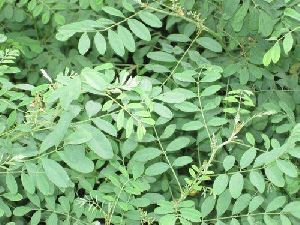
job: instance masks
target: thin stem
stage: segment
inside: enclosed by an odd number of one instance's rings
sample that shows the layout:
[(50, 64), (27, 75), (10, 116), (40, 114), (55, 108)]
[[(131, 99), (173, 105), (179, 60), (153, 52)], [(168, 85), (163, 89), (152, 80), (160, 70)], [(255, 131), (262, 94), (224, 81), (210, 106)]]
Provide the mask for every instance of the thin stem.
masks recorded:
[(195, 25), (198, 29), (198, 31), (202, 31), (203, 30), (205, 31), (217, 39), (223, 47), (224, 48), (226, 49), (223, 43), (222, 38), (220, 35), (204, 25), (202, 22), (203, 21), (192, 20), (194, 19), (189, 18), (183, 14), (180, 14), (176, 12), (173, 11), (175, 10), (171, 8), (160, 2), (156, 1), (159, 4), (165, 7), (171, 11), (173, 12), (169, 12), (164, 10), (158, 9), (149, 5), (145, 3), (142, 3), (141, 6), (146, 8), (157, 12), (171, 16), (180, 18), (186, 21)]
[(105, 96), (106, 96), (112, 100), (114, 102), (125, 111), (135, 120), (140, 124), (142, 124), (142, 122), (135, 116), (125, 107), (121, 104), (114, 98), (108, 94), (105, 94)]
[(113, 216), (113, 214), (115, 210), (117, 204), (120, 198), (121, 194), (123, 191), (125, 187), (130, 180), (129, 178), (122, 186), (120, 189), (120, 190), (116, 198), (109, 214), (110, 214), (108, 221), (107, 225), (108, 224), (110, 224)]
[(200, 88), (200, 75), (202, 72), (202, 70), (201, 70), (198, 75), (197, 88), (197, 95), (200, 109), (201, 115), (203, 122), (203, 124), (207, 133), (208, 137), (210, 141), (210, 146), (212, 150), (212, 145), (213, 143), (211, 137), (210, 130), (209, 132), (208, 126), (206, 122), (206, 121), (203, 108), (201, 99)]
[(286, 35), (295, 31), (299, 29), (300, 29), (300, 26), (298, 26), (294, 28), (288, 32), (284, 35), (282, 36), (278, 39), (277, 39), (276, 43), (277, 42), (281, 40), (286, 37)]
[(174, 74), (179, 65), (182, 61), (186, 55), (197, 39), (200, 35), (200, 33), (199, 31), (188, 47), (185, 51), (180, 59), (177, 63), (176, 65), (168, 76), (164, 81), (162, 84), (162, 86), (165, 85), (165, 84)]
[(198, 22), (183, 15), (177, 14), (179, 13), (170, 12), (159, 9), (156, 8), (146, 4), (143, 5), (143, 6), (148, 9), (164, 14), (175, 17), (178, 17), (188, 22), (193, 24), (197, 27), (199, 27), (199, 23)]
[(223, 217), (216, 218), (210, 219), (205, 219), (201, 221), (204, 222), (210, 222), (220, 220), (225, 220), (234, 218), (238, 218), (251, 216), (256, 217), (254, 216), (270, 215), (278, 215), (283, 214), (282, 212), (278, 213), (279, 212), (265, 212), (261, 213), (252, 213), (254, 214), (248, 213), (250, 214), (235, 215)]
[(164, 149), (160, 140), (156, 129), (154, 125), (153, 128), (155, 135), (157, 141), (164, 155), (165, 159), (171, 170), (174, 176), (180, 190), (181, 194), (182, 196), (183, 194), (184, 193), (181, 185), (174, 169), (168, 157), (165, 149)]
[(101, 30), (97, 30), (97, 31), (102, 32), (109, 30), (121, 24), (134, 17), (138, 14), (139, 11), (135, 13), (128, 17), (127, 17), (124, 19), (116, 23), (115, 23), (112, 25), (108, 27)]
[(50, 12), (54, 14), (55, 12), (51, 7), (42, 0), (38, 0), (41, 4), (45, 6)]
[(233, 141), (231, 142), (242, 146), (256, 149), (258, 151), (263, 152), (267, 152), (265, 150), (255, 147), (251, 145), (248, 145), (244, 143), (237, 141)]
[[(116, 27), (121, 24), (136, 16), (139, 12), (145, 10), (143, 9), (139, 11), (134, 13), (134, 14), (131, 15), (118, 22), (114, 23), (110, 26), (105, 28), (96, 30), (94, 29), (93, 29), (90, 30), (84, 31), (88, 33), (103, 32), (107, 31), (115, 27)], [(77, 32), (75, 29), (74, 32)]]
[(38, 210), (45, 211), (55, 213), (55, 214), (65, 216), (67, 218), (69, 218), (75, 221), (76, 222), (80, 222), (82, 224), (86, 225), (90, 225), (90, 223), (84, 222), (82, 221), (78, 218), (76, 218), (68, 214), (62, 213), (54, 210), (48, 209), (39, 208), (37, 209), (31, 209), (33, 210), (40, 211)]
[(256, 167), (258, 168), (253, 168), (246, 170), (241, 170), (233, 172), (223, 173), (209, 175), (212, 177), (216, 177), (220, 175), (226, 174), (228, 175), (232, 175), (238, 173), (248, 173), (252, 171), (256, 171), (264, 169), (266, 167)]

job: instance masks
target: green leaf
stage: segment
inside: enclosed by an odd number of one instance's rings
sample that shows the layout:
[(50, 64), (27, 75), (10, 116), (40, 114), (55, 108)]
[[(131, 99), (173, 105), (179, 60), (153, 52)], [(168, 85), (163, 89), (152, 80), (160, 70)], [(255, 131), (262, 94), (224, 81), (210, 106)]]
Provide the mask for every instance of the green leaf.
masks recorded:
[(47, 11), (43, 13), (42, 18), (42, 22), (43, 24), (47, 24), (49, 22), (50, 18), (50, 13), (51, 12)]
[(275, 25), (276, 21), (276, 20), (269, 15), (269, 14), (262, 10), (260, 10), (259, 13), (259, 32), (265, 37), (269, 36), (272, 33), (274, 25)]
[(97, 50), (100, 55), (104, 55), (106, 51), (106, 41), (102, 34), (98, 32), (97, 31), (94, 37), (94, 43)]
[(9, 115), (7, 119), (7, 124), (9, 127), (13, 125), (16, 121), (17, 115), (16, 110), (13, 110)]
[(201, 214), (198, 210), (191, 208), (182, 208), (179, 210), (180, 212), (181, 217), (185, 218), (187, 220), (195, 223), (200, 222), (201, 222)]
[(283, 48), (286, 55), (290, 52), (293, 46), (294, 41), (291, 32), (289, 32), (284, 36), (283, 43)]
[(230, 170), (234, 165), (235, 161), (235, 157), (231, 155), (228, 155), (228, 157), (227, 155), (223, 161), (223, 166), (225, 170), (226, 171)]
[(295, 217), (299, 219), (300, 219), (300, 201), (294, 201), (289, 203), (283, 208), (282, 212), (290, 214)]
[(267, 66), (271, 63), (272, 59), (272, 49), (270, 49), (264, 54), (263, 58), (263, 62), (264, 66)]
[(97, 118), (95, 118), (92, 120), (93, 122), (100, 130), (104, 131), (104, 132), (116, 137), (117, 135), (117, 131), (115, 127), (116, 126), (114, 126), (110, 123), (108, 121), (104, 120), (99, 117)]
[(167, 39), (173, 42), (188, 42), (192, 40), (187, 36), (184, 34), (171, 34), (169, 35), (168, 35)]
[(130, 138), (126, 140), (122, 143), (121, 142), (120, 150), (122, 154), (123, 157), (125, 157), (133, 151), (138, 145), (137, 141), (133, 139), (130, 139)]
[(280, 157), (286, 152), (285, 148), (279, 147), (281, 148), (275, 148), (270, 151), (265, 152), (259, 155), (255, 160), (254, 167), (258, 167), (260, 166), (269, 164), (275, 161)]
[(162, 62), (176, 62), (177, 60), (174, 56), (168, 53), (160, 51), (155, 51), (157, 52), (149, 52), (147, 55), (147, 57), (153, 60), (159, 61)]
[(56, 213), (54, 213), (50, 214), (51, 215), (47, 218), (46, 222), (46, 225), (58, 225), (58, 217)]
[(57, 24), (60, 25), (64, 25), (65, 23), (65, 17), (62, 15), (58, 13), (55, 13), (54, 15), (54, 19)]
[(156, 158), (162, 154), (162, 151), (156, 148), (150, 147), (148, 148), (144, 148), (140, 150), (139, 150), (133, 155), (132, 159), (136, 161), (142, 162), (146, 162)]
[(135, 19), (128, 19), (127, 22), (131, 31), (138, 37), (143, 40), (148, 41), (152, 40), (151, 39), (151, 35), (150, 32), (146, 26), (142, 23), (139, 21)]
[(215, 180), (213, 184), (213, 190), (214, 194), (219, 195), (224, 192), (228, 185), (229, 178), (227, 174), (220, 174), (222, 175), (218, 175)]
[(125, 9), (131, 12), (135, 12), (135, 11), (134, 7), (133, 7), (131, 2), (128, 0), (122, 0), (122, 4)]
[(159, 115), (165, 118), (171, 119), (173, 117), (173, 113), (172, 112), (169, 108), (162, 104), (158, 103), (154, 103), (153, 111)]
[(198, 112), (200, 109), (194, 104), (190, 102), (184, 101), (186, 102), (178, 103), (174, 105), (175, 107), (176, 108), (184, 112)]
[(232, 213), (234, 215), (239, 213), (243, 211), (249, 204), (252, 198), (250, 194), (247, 193), (242, 195), (238, 198), (233, 206)]
[(280, 216), (281, 224), (286, 225), (292, 225), (292, 224), (288, 217), (282, 214)]
[(215, 196), (208, 196), (203, 202), (201, 206), (201, 213), (203, 218), (204, 218), (211, 213), (214, 209), (215, 204), (216, 200), (214, 197)]
[(114, 68), (114, 65), (111, 63), (104, 63), (100, 65), (95, 67), (94, 70), (99, 71), (108, 70)]
[[(3, 8), (2, 12), (3, 16), (3, 18), (12, 19), (14, 13), (13, 8), (11, 4), (5, 4), (7, 5)], [(35, 8), (33, 7), (36, 7), (36, 1), (31, 1), (35, 3), (32, 4), (28, 3), (28, 10), (31, 11)], [(1, 9), (2, 7), (4, 3), (1, 3)]]
[(240, 80), (241, 85), (246, 85), (248, 83), (250, 76), (249, 71), (247, 67), (245, 67), (241, 69), (239, 78)]
[(278, 167), (282, 172), (291, 177), (296, 177), (294, 178), (298, 177), (298, 173), (297, 168), (293, 163), (288, 160), (282, 160), (278, 159), (276, 162)]
[(85, 9), (87, 9), (89, 6), (90, 5), (88, 0), (79, 0), (79, 4), (80, 8)]
[(265, 214), (263, 218), (265, 224), (268, 225), (273, 225), (273, 224), (277, 222), (275, 220), (271, 218), (272, 217), (267, 214)]
[(141, 122), (144, 124), (147, 124), (152, 126), (156, 124), (155, 123), (154, 119), (150, 118), (141, 118)]
[(231, 23), (232, 26), (234, 31), (237, 32), (241, 31), (241, 30), (243, 26), (245, 17), (246, 17), (247, 13), (248, 10), (250, 5), (250, 1), (249, 0), (245, 0), (242, 5), (237, 11), (234, 15), (232, 20)]
[(279, 61), (280, 57), (281, 48), (280, 47), (279, 42), (276, 42), (272, 48), (271, 49), (271, 57), (273, 62), (276, 63)]
[(197, 74), (194, 70), (186, 70), (180, 73), (174, 73), (173, 77), (178, 80), (184, 82), (195, 82), (195, 79), (192, 77)]
[(20, 207), (16, 207), (13, 211), (13, 214), (18, 217), (23, 216), (33, 210), (32, 209), (31, 207), (23, 206), (18, 206)]
[(182, 156), (177, 158), (176, 158), (174, 162), (173, 161), (173, 166), (176, 167), (181, 167), (189, 164), (194, 161), (193, 160), (190, 156)]
[(215, 40), (209, 37), (201, 37), (197, 39), (197, 43), (203, 47), (211, 51), (219, 53), (220, 52), (222, 52), (222, 47), (220, 43), (219, 43)]
[(85, 130), (81, 130), (77, 129), (76, 130), (65, 138), (64, 143), (67, 145), (76, 145), (84, 143), (92, 139), (92, 135), (86, 131)]
[(251, 148), (247, 150), (242, 156), (240, 161), (240, 165), (242, 169), (247, 167), (252, 163), (256, 156), (256, 152), (257, 152), (255, 148)]
[(105, 81), (103, 77), (104, 77), (103, 74), (100, 73), (94, 70), (87, 67), (84, 67), (81, 72), (81, 76), (85, 79), (86, 83), (91, 87), (99, 91), (104, 91), (108, 85), (106, 81)]
[(160, 137), (162, 139), (169, 138), (173, 133), (174, 135), (174, 133), (176, 129), (176, 125), (175, 124), (171, 124), (167, 126), (164, 130), (164, 131)]
[(159, 225), (175, 225), (177, 218), (175, 214), (167, 214), (163, 216), (159, 219)]
[(86, 32), (82, 34), (79, 40), (78, 44), (78, 48), (79, 52), (81, 55), (85, 55), (85, 53), (89, 50), (91, 42), (90, 44), (90, 40), (88, 34)]
[(2, 43), (6, 42), (7, 38), (7, 36), (3, 34), (0, 34), (0, 43)]
[(192, 121), (185, 123), (182, 127), (181, 129), (187, 131), (199, 130), (203, 127), (204, 127), (203, 123), (200, 121)]
[(220, 216), (224, 214), (229, 207), (231, 203), (231, 198), (232, 200), (230, 192), (227, 190), (223, 192), (218, 198), (216, 206), (217, 216)]
[(298, 21), (300, 21), (300, 13), (298, 12), (294, 9), (290, 8), (286, 8), (284, 12), (284, 15), (292, 18)]
[(279, 187), (283, 187), (285, 185), (285, 181), (283, 177), (283, 173), (280, 170), (276, 164), (272, 164), (265, 168), (265, 173), (269, 181), (275, 185), (275, 186)]
[(208, 71), (204, 72), (204, 76), (200, 81), (200, 82), (205, 83), (212, 82), (216, 81), (221, 78), (221, 75), (219, 71), (211, 70), (213, 71)]
[(237, 219), (233, 218), (232, 217), (230, 224), (231, 225), (240, 225), (239, 221)]
[(300, 158), (300, 148), (298, 147), (294, 147), (296, 148), (292, 148), (288, 150), (288, 152), (291, 156), (296, 158)]
[(239, 172), (238, 172), (231, 176), (231, 178), (229, 184), (229, 190), (231, 194), (232, 197), (236, 199), (237, 198), (241, 195), (244, 185), (244, 179), (241, 173)]
[(30, 221), (30, 225), (38, 225), (41, 219), (41, 211), (39, 210), (35, 212), (31, 217)]
[(123, 126), (125, 121), (124, 120), (125, 116), (124, 115), (124, 111), (122, 108), (122, 111), (121, 109), (117, 115), (116, 121), (117, 125), (117, 129), (119, 130), (122, 129)]
[(131, 52), (134, 52), (136, 48), (135, 43), (135, 41), (130, 31), (126, 28), (120, 25), (118, 27), (118, 36), (121, 40), (126, 49)]
[(132, 117), (131, 117), (127, 120), (125, 129), (126, 131), (126, 138), (129, 138), (133, 132), (134, 128), (133, 125), (134, 127), (134, 121)]
[(166, 92), (162, 94), (161, 94), (156, 98), (166, 103), (181, 103), (185, 101), (186, 99), (185, 95), (183, 93), (177, 92), (176, 93), (173, 89), (173, 91)]
[(125, 51), (123, 43), (121, 39), (118, 34), (114, 31), (112, 30), (108, 30), (108, 39), (109, 43), (113, 50), (117, 55), (122, 56), (125, 54)]
[(138, 15), (144, 23), (152, 27), (157, 28), (158, 28), (162, 27), (162, 23), (160, 19), (154, 14), (147, 11), (140, 11), (139, 10)]
[(260, 173), (262, 172), (256, 171), (251, 171), (250, 174), (250, 181), (257, 189), (260, 193), (263, 193), (265, 190), (265, 181), (264, 176)]
[(21, 181), (24, 188), (28, 193), (33, 194), (35, 191), (35, 186), (34, 181), (31, 176), (30, 177), (27, 173), (26, 175), (24, 172), (21, 175)]
[(250, 144), (254, 146), (255, 144), (255, 139), (253, 135), (249, 132), (247, 132), (246, 135), (246, 139)]
[(169, 143), (167, 147), (166, 146), (166, 151), (168, 152), (172, 152), (177, 151), (186, 147), (190, 143), (190, 139), (187, 137), (179, 137)]
[(249, 213), (251, 213), (257, 209), (260, 207), (258, 206), (261, 206), (264, 201), (264, 198), (260, 196), (256, 196), (253, 198), (252, 199), (249, 204)]
[(155, 163), (151, 165), (145, 170), (145, 174), (148, 176), (153, 176), (160, 175), (167, 171), (170, 168), (168, 164), (163, 162), (159, 162)]
[(208, 126), (211, 126), (216, 127), (221, 126), (229, 122), (228, 121), (226, 118), (213, 117), (215, 118), (210, 119), (207, 123)]
[(63, 167), (55, 161), (51, 159), (44, 158), (40, 161), (42, 161), (42, 165), (49, 180), (54, 183), (57, 187), (66, 188), (70, 186), (71, 182), (71, 181), (67, 173)]
[(226, 0), (228, 1), (223, 1), (224, 9), (224, 14), (223, 16), (225, 20), (229, 20), (234, 14), (238, 8), (240, 3), (238, 0)]
[(10, 192), (11, 193), (16, 194), (18, 191), (18, 186), (14, 176), (11, 174), (7, 173), (6, 176), (6, 183), (7, 187)]
[(82, 124), (78, 126), (80, 128), (78, 129), (83, 129), (90, 133), (92, 135), (92, 139), (91, 140), (87, 142), (88, 147), (100, 157), (103, 159), (108, 160), (112, 158), (113, 156), (113, 152), (112, 147), (110, 142), (102, 132), (98, 129), (88, 124)]
[(206, 88), (201, 92), (201, 96), (203, 97), (210, 96), (214, 94), (221, 89), (221, 85), (212, 85)]
[(94, 163), (90, 159), (85, 156), (85, 151), (83, 146), (65, 146), (64, 150), (63, 151), (59, 151), (58, 153), (61, 159), (69, 166), (73, 169), (79, 172), (84, 173), (89, 173), (93, 171), (94, 169)]
[(146, 133), (146, 130), (142, 123), (138, 123), (138, 126), (136, 131), (138, 140), (141, 141)]
[(98, 113), (101, 109), (101, 104), (97, 102), (91, 100), (89, 101), (85, 104), (85, 108), (89, 117), (90, 118)]
[(63, 139), (66, 133), (69, 126), (70, 126), (71, 122), (75, 115), (73, 113), (69, 112), (63, 112), (57, 124), (54, 128), (52, 132), (48, 134), (44, 140), (43, 141), (40, 148), (40, 152), (43, 152), (54, 146), (58, 147), (58, 146)]
[(40, 192), (45, 195), (50, 195), (52, 191), (51, 190), (51, 184), (49, 180), (45, 174), (41, 174), (43, 175), (39, 175), (38, 179), (36, 179), (36, 185)]
[(115, 8), (107, 6), (105, 6), (101, 8), (103, 11), (110, 15), (119, 17), (124, 18), (125, 18), (124, 14), (119, 10)]
[(35, 17), (39, 16), (43, 9), (43, 5), (41, 4), (36, 7), (35, 8), (32, 13), (33, 17)]
[(275, 198), (267, 205), (266, 212), (271, 212), (276, 210), (282, 207), (283, 207), (283, 206), (286, 202), (287, 198), (284, 196), (279, 196)]

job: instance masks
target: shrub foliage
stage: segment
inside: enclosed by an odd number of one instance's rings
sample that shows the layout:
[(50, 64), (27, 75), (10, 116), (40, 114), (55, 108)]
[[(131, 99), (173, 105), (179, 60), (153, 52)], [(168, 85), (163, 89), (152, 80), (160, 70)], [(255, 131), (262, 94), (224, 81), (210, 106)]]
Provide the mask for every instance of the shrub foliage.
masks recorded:
[(122, 225), (146, 224), (173, 225), (178, 224), (227, 225), (285, 225), (300, 224), (299, 178), (300, 138), (300, 88), (298, 78), (300, 67), (300, 2), (296, 0), (155, 0), (148, 1), (134, 0), (0, 0), (0, 193), (0, 223), (10, 225), (32, 224), (61, 225), (107, 224)]

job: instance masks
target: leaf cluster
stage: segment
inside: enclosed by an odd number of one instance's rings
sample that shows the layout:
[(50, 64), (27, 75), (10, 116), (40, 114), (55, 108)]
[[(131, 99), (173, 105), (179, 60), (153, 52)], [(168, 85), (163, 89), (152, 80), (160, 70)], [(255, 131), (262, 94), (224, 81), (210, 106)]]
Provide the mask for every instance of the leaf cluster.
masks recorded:
[(120, 0), (0, 0), (0, 224), (13, 225), (30, 224), (35, 225), (104, 224), (125, 225), (145, 224), (174, 225), (178, 224), (225, 225), (247, 225), (262, 224), (295, 225), (300, 223), (299, 178), (300, 139), (299, 62), (300, 58), (299, 41), (300, 3), (296, 0), (164, 0), (160, 1)]

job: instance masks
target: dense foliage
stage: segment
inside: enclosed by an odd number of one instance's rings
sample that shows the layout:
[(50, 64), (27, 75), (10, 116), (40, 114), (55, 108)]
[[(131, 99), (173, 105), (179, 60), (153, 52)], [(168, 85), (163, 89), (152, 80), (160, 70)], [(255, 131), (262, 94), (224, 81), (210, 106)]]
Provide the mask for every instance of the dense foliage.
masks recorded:
[(63, 225), (106, 224), (123, 225), (146, 224), (173, 225), (178, 224), (227, 225), (300, 225), (299, 175), (300, 141), (300, 87), (299, 83), (300, 63), (300, 0), (154, 0), (150, 1), (130, 0), (0, 0), (0, 224), (15, 225), (30, 224)]

